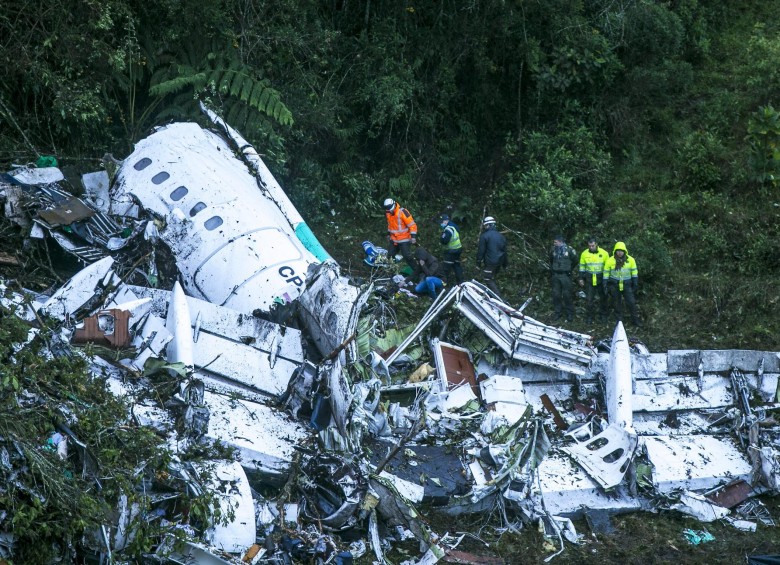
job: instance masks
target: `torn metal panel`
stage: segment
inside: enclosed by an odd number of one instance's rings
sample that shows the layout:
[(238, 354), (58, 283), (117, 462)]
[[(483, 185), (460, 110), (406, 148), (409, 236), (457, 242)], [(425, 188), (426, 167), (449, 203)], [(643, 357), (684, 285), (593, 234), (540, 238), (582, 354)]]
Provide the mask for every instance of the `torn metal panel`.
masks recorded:
[(19, 183), (32, 186), (39, 185), (44, 185), (56, 183), (62, 181), (65, 177), (59, 168), (55, 167), (44, 167), (40, 168), (34, 167), (23, 167), (12, 171), (8, 174), (12, 177)]
[[(283, 327), (268, 321), (227, 308), (218, 306), (193, 297), (186, 297), (187, 310), (190, 314), (190, 333), (193, 337), (193, 361), (199, 377), (205, 380), (208, 387), (215, 390), (252, 392), (274, 397), (285, 391), (289, 380), (296, 368), (304, 362), (302, 336), (300, 330)], [(149, 297), (152, 302), (152, 312), (160, 317), (167, 315), (170, 292), (162, 290), (128, 286), (127, 290), (140, 297)]]
[(81, 179), (89, 204), (97, 210), (107, 214), (110, 210), (109, 187), (110, 183), (109, 174), (105, 171), (96, 171), (98, 172), (89, 173), (82, 175)]
[(709, 490), (725, 482), (736, 479), (750, 480), (751, 464), (741, 452), (733, 439), (729, 437), (717, 437), (704, 435), (694, 436), (666, 436), (644, 437), (640, 440), (653, 467), (652, 482), (659, 492), (667, 494), (676, 489), (694, 490), (698, 491)]
[(164, 354), (164, 348), (170, 342), (173, 337), (167, 329), (163, 319), (148, 313), (138, 324), (135, 329), (135, 334), (132, 343), (137, 355), (132, 359), (124, 359), (120, 361), (123, 365), (132, 370), (142, 372), (147, 359), (154, 357), (162, 358)]
[[(636, 434), (630, 429), (618, 424), (611, 424), (607, 428), (598, 434), (584, 441), (561, 447), (563, 451), (569, 454), (602, 488), (607, 489), (614, 487), (621, 483), (633, 457), (638, 442)], [(566, 433), (575, 440), (577, 435)]]
[(552, 452), (541, 462), (537, 470), (537, 480), (538, 492), (533, 496), (538, 498), (550, 514), (572, 517), (579, 515), (584, 508), (617, 511), (627, 511), (643, 509), (643, 503), (641, 499), (631, 496), (619, 489), (618, 495), (608, 494), (581, 468), (576, 465), (568, 456)]
[(113, 276), (106, 280), (114, 263), (114, 258), (106, 257), (80, 271), (62, 286), (40, 309), (40, 313), (63, 320), (77, 311), (93, 299), (100, 296), (102, 292), (110, 286), (119, 282), (118, 277)]
[(209, 544), (220, 550), (231, 553), (242, 553), (256, 541), (255, 513), (253, 500), (247, 476), (237, 461), (217, 461), (204, 465), (205, 469), (214, 466), (210, 484), (204, 486), (215, 493), (221, 514), (226, 523), (220, 523), (214, 524), (205, 532), (204, 537)]
[(169, 545), (161, 544), (158, 553), (165, 558), (160, 558), (163, 563), (168, 563), (178, 565), (189, 565), (196, 563), (199, 565), (231, 565), (236, 562), (232, 559), (228, 561), (215, 554), (220, 550), (215, 548), (211, 549), (205, 545), (188, 541), (176, 542), (171, 538)]
[(36, 320), (36, 310), (42, 306), (41, 299), (48, 300), (48, 297), (41, 297), (29, 291), (24, 290), (24, 293), (11, 292), (3, 280), (0, 280), (0, 305), (10, 310), (16, 316), (29, 322)]
[(390, 365), (422, 332), (434, 320), (451, 306), (456, 308), (509, 356), (518, 361), (526, 362), (579, 375), (586, 373), (596, 352), (589, 344), (590, 336), (545, 325), (523, 314), (495, 298), (477, 283), (466, 282), (451, 289), (437, 298), (410, 335), (387, 360)]
[(92, 246), (75, 243), (68, 237), (61, 233), (56, 231), (51, 231), (49, 235), (59, 244), (61, 248), (82, 260), (84, 263), (89, 264), (99, 261), (108, 255), (105, 251)]
[(670, 508), (691, 516), (702, 522), (711, 522), (725, 517), (730, 513), (729, 509), (725, 508), (714, 503), (698, 493), (688, 491), (682, 493), (678, 503), (673, 504)]
[(266, 482), (280, 486), (286, 481), (297, 447), (312, 441), (312, 432), (297, 421), (273, 407), (264, 404), (237, 398), (231, 398), (207, 391), (204, 395), (204, 401), (210, 412), (207, 437), (213, 440), (217, 440), (237, 450), (240, 464), (247, 470), (250, 477), (256, 476)]
[[(408, 445), (388, 462), (380, 476), (385, 477), (409, 500), (415, 502), (429, 503), (436, 506), (447, 505), (453, 497), (467, 494), (471, 487), (464, 465), (459, 456), (449, 446), (421, 445)], [(372, 465), (376, 465), (383, 459), (394, 444), (384, 440), (370, 440), (364, 444), (371, 449), (369, 460)]]
[(37, 211), (39, 216), (51, 227), (56, 227), (71, 224), (78, 221), (87, 219), (95, 215), (95, 211), (93, 210), (77, 197), (73, 197), (54, 207)]
[(346, 365), (348, 357), (350, 363), (358, 360), (357, 347), (353, 338), (356, 334), (360, 313), (372, 291), (371, 285), (361, 289), (349, 283), (347, 279), (340, 276), (338, 266), (330, 261), (321, 265), (310, 265), (307, 277), (306, 287), (298, 300), (300, 316), (306, 329), (321, 354), (327, 358), (344, 348), (344, 352), (340, 361)]
[(518, 378), (504, 375), (495, 375), (479, 382), (479, 387), (482, 399), (486, 404), (489, 411), (504, 420), (510, 426), (516, 423), (523, 416), (528, 406), (522, 381)]

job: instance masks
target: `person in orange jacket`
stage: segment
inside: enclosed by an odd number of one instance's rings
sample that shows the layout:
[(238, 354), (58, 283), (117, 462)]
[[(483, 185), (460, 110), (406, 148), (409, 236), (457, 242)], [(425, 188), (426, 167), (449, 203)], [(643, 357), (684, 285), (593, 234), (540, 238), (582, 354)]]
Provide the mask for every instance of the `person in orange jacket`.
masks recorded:
[(400, 206), (393, 198), (385, 198), (384, 205), (387, 223), (388, 240), (393, 246), (393, 254), (400, 253), (409, 265), (414, 269), (416, 265), (411, 246), (416, 243), (417, 235), (417, 226), (410, 212)]

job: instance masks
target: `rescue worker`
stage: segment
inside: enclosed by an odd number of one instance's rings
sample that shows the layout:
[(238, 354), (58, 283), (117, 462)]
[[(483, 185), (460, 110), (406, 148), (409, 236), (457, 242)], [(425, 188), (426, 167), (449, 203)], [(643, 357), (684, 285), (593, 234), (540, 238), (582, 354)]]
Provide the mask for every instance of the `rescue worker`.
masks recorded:
[(555, 235), (553, 245), (550, 254), (550, 263), (552, 290), (552, 299), (554, 310), (554, 320), (559, 320), (565, 312), (566, 322), (571, 322), (574, 318), (572, 273), (579, 263), (575, 250), (567, 244), (563, 235)]
[(593, 323), (596, 306), (597, 302), (601, 322), (606, 322), (607, 312), (607, 301), (603, 282), (604, 268), (605, 263), (609, 257), (609, 253), (598, 245), (597, 240), (591, 236), (587, 241), (588, 247), (580, 254), (579, 269), (579, 285), (585, 290), (586, 304), (586, 323)]
[(639, 317), (635, 297), (638, 286), (638, 270), (634, 258), (629, 255), (624, 242), (619, 241), (614, 245), (612, 256), (606, 260), (604, 271), (604, 284), (607, 292), (611, 299), (616, 321), (621, 321), (623, 312), (623, 301), (628, 306), (634, 325), (642, 327), (642, 323)]
[(445, 251), (441, 269), (442, 279), (448, 284), (450, 284), (450, 275), (454, 272), (456, 284), (464, 283), (463, 271), (461, 263), (462, 247), (460, 236), (457, 227), (446, 213), (440, 216), (440, 225), (442, 232), (440, 238), (440, 242), (444, 247)]
[(481, 268), (482, 279), (485, 285), (498, 296), (500, 296), (499, 290), (495, 280), (502, 267), (508, 266), (508, 257), (506, 251), (506, 238), (496, 228), (496, 220), (491, 216), (486, 216), (482, 223), (483, 231), (479, 239), (478, 250), (476, 260), (478, 268)]
[(415, 263), (414, 270), (410, 278), (416, 285), (414, 289), (417, 294), (424, 294), (429, 296), (434, 299), (443, 288), (444, 284), (440, 276), (438, 260), (423, 247), (421, 246), (415, 250), (414, 255)]
[(415, 268), (415, 262), (412, 251), (411, 246), (416, 243), (417, 231), (417, 226), (410, 212), (401, 206), (391, 198), (384, 199), (384, 206), (387, 222), (388, 240), (393, 246), (393, 255), (400, 252), (410, 267)]

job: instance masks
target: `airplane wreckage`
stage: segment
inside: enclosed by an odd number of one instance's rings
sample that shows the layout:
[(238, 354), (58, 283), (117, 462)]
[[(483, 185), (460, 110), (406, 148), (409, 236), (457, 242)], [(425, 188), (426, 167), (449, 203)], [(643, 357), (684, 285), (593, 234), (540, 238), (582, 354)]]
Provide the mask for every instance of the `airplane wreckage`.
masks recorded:
[[(610, 342), (594, 343), (591, 336), (545, 325), (507, 304), (477, 282), (466, 282), (442, 293), (415, 327), (398, 328), (378, 284), (358, 286), (342, 275), (249, 143), (211, 111), (204, 109), (214, 129), (183, 122), (160, 127), (122, 161), (113, 180), (105, 171), (84, 175), (82, 196), (70, 193), (58, 168), (20, 167), (0, 178), (6, 216), (29, 231), (29, 238), (51, 238), (87, 266), (50, 295), (4, 291), (3, 303), (40, 333), (50, 327), (51, 355), (84, 355), (92, 373), (128, 404), (136, 425), (152, 427), (178, 455), (192, 442), (217, 441), (233, 449), (234, 459), (219, 462), (212, 487), (219, 493), (229, 520), (189, 534), (177, 543), (164, 538), (148, 559), (164, 563), (294, 562), (349, 563), (362, 556), (379, 563), (394, 544), (413, 538), (420, 554), (406, 563), (495, 562), (457, 550), (460, 537), (433, 532), (419, 508), (447, 516), (495, 512), (509, 529), (533, 522), (564, 548), (563, 539), (579, 542), (570, 518), (641, 510), (676, 509), (705, 521), (723, 519), (747, 531), (772, 520), (752, 496), (780, 490), (780, 427), (777, 422), (780, 357), (774, 352), (735, 350), (683, 350), (654, 353), (628, 339), (620, 322)], [(106, 524), (91, 551), (118, 563), (139, 522), (166, 512), (151, 494), (148, 506), (120, 504), (116, 523)], [(174, 394), (161, 401), (144, 394), (144, 369), (164, 362), (177, 384)], [(0, 516), (0, 557), (13, 555), (13, 534), (7, 516)], [(130, 353), (121, 360), (103, 358), (82, 345), (90, 342)], [(65, 458), (73, 464), (90, 451), (69, 428), (65, 431), (74, 449)], [(294, 495), (279, 503), (266, 493), (292, 485)], [(169, 288), (159, 288), (162, 267), (174, 271)], [(280, 526), (288, 534), (281, 545), (268, 542)], [(4, 482), (15, 469), (6, 457), (0, 470)], [(170, 470), (187, 483), (186, 461)]]

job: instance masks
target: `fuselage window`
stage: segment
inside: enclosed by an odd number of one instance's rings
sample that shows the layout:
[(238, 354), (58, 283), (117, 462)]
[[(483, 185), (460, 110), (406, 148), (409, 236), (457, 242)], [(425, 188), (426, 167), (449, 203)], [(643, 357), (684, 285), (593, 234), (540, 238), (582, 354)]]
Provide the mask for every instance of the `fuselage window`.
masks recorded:
[(207, 220), (204, 224), (205, 228), (210, 231), (215, 229), (222, 225), (223, 221), (221, 217), (217, 216), (213, 216)]
[(178, 201), (188, 194), (188, 189), (184, 186), (179, 186), (170, 194), (170, 198), (174, 201)]
[(153, 177), (152, 178), (152, 182), (157, 185), (161, 184), (165, 181), (170, 177), (169, 173), (163, 171), (157, 174)]
[(139, 171), (143, 170), (144, 169), (149, 166), (152, 162), (153, 161), (149, 158), (143, 158), (136, 163), (135, 162), (134, 168)]
[(190, 216), (193, 217), (201, 211), (206, 208), (206, 204), (202, 202), (199, 202), (193, 206), (189, 213)]

